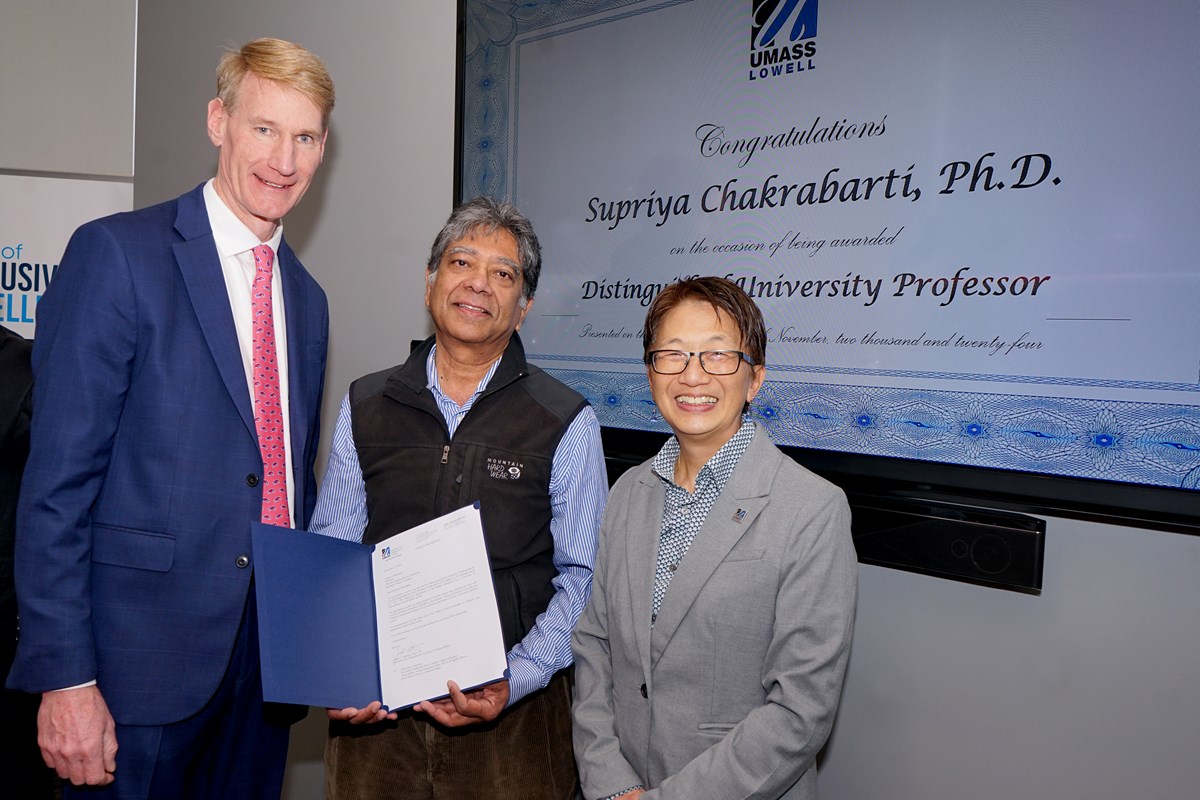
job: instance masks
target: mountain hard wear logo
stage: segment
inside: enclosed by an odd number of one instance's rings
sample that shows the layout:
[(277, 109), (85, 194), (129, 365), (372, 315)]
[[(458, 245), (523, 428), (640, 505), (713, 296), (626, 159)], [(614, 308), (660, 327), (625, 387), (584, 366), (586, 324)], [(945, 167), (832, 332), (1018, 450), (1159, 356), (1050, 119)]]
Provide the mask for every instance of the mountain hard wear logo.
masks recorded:
[(508, 460), (489, 457), (487, 460), (487, 466), (490, 477), (494, 479), (505, 480), (516, 480), (520, 478), (523, 467), (523, 464)]

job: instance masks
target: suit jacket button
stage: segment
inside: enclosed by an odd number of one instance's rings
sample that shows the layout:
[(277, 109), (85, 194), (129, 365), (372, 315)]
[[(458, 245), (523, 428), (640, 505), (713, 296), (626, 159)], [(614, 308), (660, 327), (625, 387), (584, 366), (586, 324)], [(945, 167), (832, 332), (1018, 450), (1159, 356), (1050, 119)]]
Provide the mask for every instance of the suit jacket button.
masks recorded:
[(252, 473), (246, 476), (246, 481), (247, 485), (253, 488), (257, 486), (260, 480), (258, 476)]
[(643, 683), (639, 688), (640, 693), (643, 698), (648, 698), (648, 693), (646, 684)]
[(250, 558), (246, 555), (243, 554), (238, 556), (235, 560), (235, 564), (239, 569), (243, 569), (250, 565)]

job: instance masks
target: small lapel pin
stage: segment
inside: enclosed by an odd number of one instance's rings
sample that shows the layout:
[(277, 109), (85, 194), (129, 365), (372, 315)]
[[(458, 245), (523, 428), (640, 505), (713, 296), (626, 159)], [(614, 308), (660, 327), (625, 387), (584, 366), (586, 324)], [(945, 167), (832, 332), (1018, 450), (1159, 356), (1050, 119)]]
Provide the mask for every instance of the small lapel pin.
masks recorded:
[(742, 523), (747, 513), (744, 509), (738, 508), (732, 518), (734, 522)]

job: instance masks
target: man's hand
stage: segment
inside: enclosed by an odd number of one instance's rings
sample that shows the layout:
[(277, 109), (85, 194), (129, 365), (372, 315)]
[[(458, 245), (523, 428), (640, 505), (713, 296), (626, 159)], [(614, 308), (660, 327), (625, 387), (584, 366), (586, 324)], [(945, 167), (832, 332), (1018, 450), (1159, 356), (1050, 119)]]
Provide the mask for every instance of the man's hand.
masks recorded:
[(117, 744), (114, 721), (96, 685), (43, 693), (38, 715), (38, 741), (45, 763), (61, 777), (76, 785), (107, 785), (113, 781), (116, 763)]
[(359, 709), (352, 707), (340, 709), (327, 709), (327, 715), (331, 720), (347, 722), (351, 724), (371, 724), (380, 722), (386, 719), (391, 720), (397, 719), (397, 713), (384, 711), (380, 701), (374, 701), (365, 708)]
[(425, 713), (437, 722), (448, 727), (458, 727), (492, 721), (506, 708), (510, 694), (508, 680), (502, 680), (464, 693), (454, 681), (447, 681), (450, 697), (435, 701), (423, 701), (416, 706), (416, 710)]

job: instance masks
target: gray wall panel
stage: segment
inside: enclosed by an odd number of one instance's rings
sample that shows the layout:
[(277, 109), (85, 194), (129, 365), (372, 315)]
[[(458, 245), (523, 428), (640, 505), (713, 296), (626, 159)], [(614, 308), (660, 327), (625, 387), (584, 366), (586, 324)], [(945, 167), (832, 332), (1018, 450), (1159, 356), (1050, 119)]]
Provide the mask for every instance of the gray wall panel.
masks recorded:
[(0, 28), (4, 33), (0, 54), (0, 107), (4, 110), (5, 122), (0, 151), (0, 169), (127, 177), (133, 174), (135, 28), (138, 0), (4, 0), (0, 7)]

